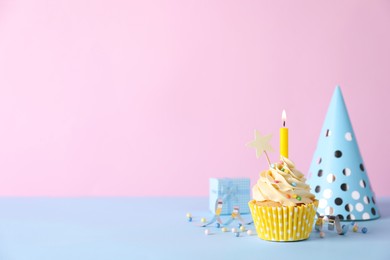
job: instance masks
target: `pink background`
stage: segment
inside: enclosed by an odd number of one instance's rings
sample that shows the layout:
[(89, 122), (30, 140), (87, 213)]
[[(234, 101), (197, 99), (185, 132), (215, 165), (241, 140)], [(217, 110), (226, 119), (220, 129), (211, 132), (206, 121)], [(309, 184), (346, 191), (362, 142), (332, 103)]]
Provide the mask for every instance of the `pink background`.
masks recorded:
[[(34, 1), (0, 0), (0, 195), (7, 196), (183, 195), (208, 195), (208, 177), (246, 176), (255, 181), (260, 170), (266, 167), (265, 158), (255, 159), (255, 150), (244, 147), (253, 137), (253, 129), (275, 134), (271, 144), (278, 150), (278, 134), (282, 109), (286, 109), (290, 138), (290, 157), (304, 173), (308, 170), (331, 96), (336, 84), (341, 85), (370, 179), (377, 196), (390, 195), (388, 161), (390, 142), (389, 104), (390, 72), (390, 1), (282, 1)], [(278, 152), (270, 156), (276, 161)]]

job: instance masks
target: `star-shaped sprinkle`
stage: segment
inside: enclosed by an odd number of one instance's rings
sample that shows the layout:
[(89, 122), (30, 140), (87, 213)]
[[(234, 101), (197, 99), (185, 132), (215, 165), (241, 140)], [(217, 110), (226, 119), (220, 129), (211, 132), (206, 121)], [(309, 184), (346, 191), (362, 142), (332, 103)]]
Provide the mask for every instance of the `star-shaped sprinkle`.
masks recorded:
[(259, 158), (263, 152), (268, 152), (266, 151), (272, 152), (273, 150), (273, 149), (269, 143), (271, 138), (272, 138), (272, 135), (261, 136), (260, 132), (256, 130), (255, 131), (255, 140), (252, 141), (247, 144), (247, 146), (252, 147), (256, 149), (256, 157)]

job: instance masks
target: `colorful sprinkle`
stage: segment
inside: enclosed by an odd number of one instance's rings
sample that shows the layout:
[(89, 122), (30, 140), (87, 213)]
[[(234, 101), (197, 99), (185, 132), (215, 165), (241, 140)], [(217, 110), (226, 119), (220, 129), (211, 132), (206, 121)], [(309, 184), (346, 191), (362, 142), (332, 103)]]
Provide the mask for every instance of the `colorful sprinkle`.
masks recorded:
[(247, 235), (250, 236), (254, 233), (253, 232), (252, 230), (247, 230)]
[(192, 222), (192, 217), (188, 217), (188, 222)]
[(273, 181), (276, 183), (280, 183), (280, 181), (276, 180)]
[(232, 233), (236, 233), (237, 231), (237, 229), (236, 228), (232, 228), (231, 231)]
[(354, 225), (352, 229), (354, 231), (352, 232), (357, 232), (358, 230), (358, 226), (356, 225)]
[(320, 237), (320, 238), (324, 238), (325, 237), (325, 233), (322, 231), (319, 233)]
[(302, 197), (298, 196), (295, 198), (299, 201), (301, 201), (301, 198)]
[(235, 234), (236, 237), (239, 237), (240, 235), (239, 231), (238, 233), (237, 231)]
[(290, 194), (286, 194), (286, 196), (289, 200), (291, 197), (291, 195)]
[(245, 226), (241, 226), (240, 229), (243, 233), (245, 230)]
[(297, 198), (297, 196), (298, 195), (294, 194), (293, 193), (292, 198), (296, 199), (294, 198)]
[(242, 223), (238, 223), (237, 227), (238, 226), (239, 229), (242, 225)]
[(207, 221), (206, 218), (201, 218), (201, 222), (204, 223)]
[(349, 224), (352, 226), (356, 225), (355, 224), (355, 222), (353, 221)]
[(290, 184), (294, 187), (296, 187), (298, 185), (294, 182), (293, 182)]
[(204, 231), (205, 235), (209, 235), (210, 234), (210, 230), (208, 229), (207, 229)]
[(186, 216), (187, 218), (191, 218), (192, 217), (191, 213), (187, 213)]
[(361, 233), (367, 233), (368, 231), (369, 230), (365, 227), (363, 227), (361, 231), (363, 232)]
[(271, 164), (270, 167), (273, 168), (276, 166), (273, 164)]
[(286, 170), (284, 168), (280, 168), (282, 169), (280, 170), (284, 172)]
[(348, 226), (346, 225), (342, 225), (342, 235), (343, 235), (347, 234), (348, 230)]
[(216, 228), (220, 228), (221, 224), (220, 226), (220, 223), (216, 223)]
[(223, 227), (221, 230), (223, 231), (221, 232), (227, 232), (228, 230), (228, 228), (227, 227)]

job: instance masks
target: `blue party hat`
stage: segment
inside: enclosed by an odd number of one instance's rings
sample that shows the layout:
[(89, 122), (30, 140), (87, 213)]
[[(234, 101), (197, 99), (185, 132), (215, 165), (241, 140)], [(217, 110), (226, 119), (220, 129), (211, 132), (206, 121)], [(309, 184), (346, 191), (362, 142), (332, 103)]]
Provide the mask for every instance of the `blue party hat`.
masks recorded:
[(318, 213), (325, 215), (338, 215), (341, 220), (366, 220), (379, 218), (379, 214), (375, 199), (358, 146), (355, 134), (354, 133), (340, 87), (336, 87), (325, 119), (310, 168), (308, 181), (319, 202)]

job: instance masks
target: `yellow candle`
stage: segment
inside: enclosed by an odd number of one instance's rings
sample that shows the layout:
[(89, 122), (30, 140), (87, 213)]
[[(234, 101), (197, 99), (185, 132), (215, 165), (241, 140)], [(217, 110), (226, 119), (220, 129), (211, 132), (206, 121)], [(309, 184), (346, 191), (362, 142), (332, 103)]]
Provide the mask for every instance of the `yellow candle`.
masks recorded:
[(284, 127), (280, 128), (280, 152), (281, 156), (288, 158), (288, 128), (285, 127), (286, 117), (286, 113), (284, 109), (282, 115), (283, 126)]

